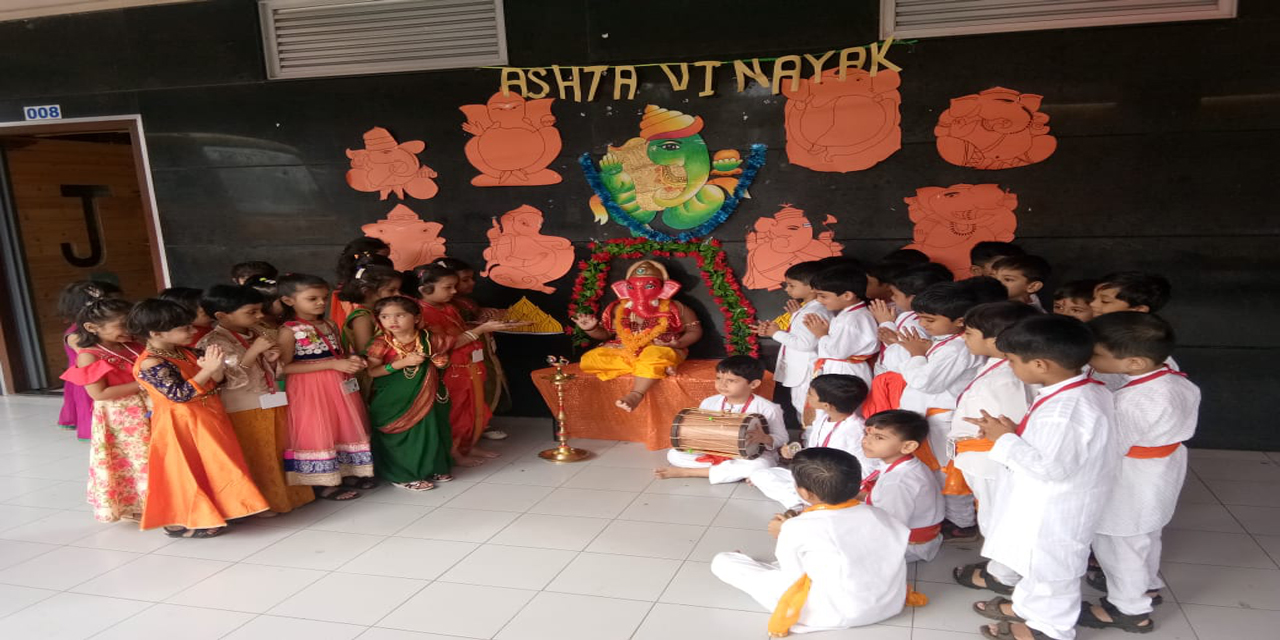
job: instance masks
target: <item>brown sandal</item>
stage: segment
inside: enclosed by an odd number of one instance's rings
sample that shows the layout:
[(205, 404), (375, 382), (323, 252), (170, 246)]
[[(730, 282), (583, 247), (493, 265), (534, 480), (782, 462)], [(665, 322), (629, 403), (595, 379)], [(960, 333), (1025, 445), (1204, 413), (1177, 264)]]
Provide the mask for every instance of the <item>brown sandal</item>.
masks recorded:
[[(989, 590), (998, 594), (1007, 596), (1012, 595), (1014, 588), (995, 579), (987, 570), (987, 562), (981, 562), (958, 567), (953, 570), (953, 579), (959, 584), (968, 588), (979, 590)], [(981, 578), (985, 584), (980, 586), (974, 578)]]
[(1012, 605), (1012, 600), (999, 596), (990, 600), (974, 603), (972, 609), (978, 614), (990, 619), (1003, 622), (1014, 622), (1025, 623), (1025, 620), (1015, 614), (1005, 614), (1002, 607), (1006, 604)]
[(984, 625), (980, 628), (980, 632), (983, 637), (993, 640), (1020, 640), (1014, 633), (1012, 626), (1014, 624), (1022, 624), (1030, 633), (1030, 640), (1053, 640), (1051, 637), (1022, 623), (999, 622), (994, 633), (990, 631), (990, 625)]

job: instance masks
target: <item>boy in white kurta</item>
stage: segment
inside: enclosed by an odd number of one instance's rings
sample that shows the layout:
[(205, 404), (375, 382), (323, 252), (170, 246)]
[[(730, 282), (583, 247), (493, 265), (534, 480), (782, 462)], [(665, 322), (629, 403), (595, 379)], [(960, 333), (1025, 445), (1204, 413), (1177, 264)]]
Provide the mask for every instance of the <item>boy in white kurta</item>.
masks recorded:
[[(1096, 285), (1090, 305), (1095, 317), (1117, 312), (1130, 312), (1155, 313), (1169, 302), (1171, 295), (1171, 285), (1167, 279), (1157, 274), (1130, 271), (1108, 274)], [(1097, 371), (1090, 366), (1089, 372), (1092, 377), (1101, 381), (1114, 393), (1129, 381), (1124, 374), (1115, 374)], [(1169, 357), (1163, 363), (1176, 372), (1181, 368), (1173, 358)]]
[[(992, 560), (986, 569), (1003, 585), (1014, 585), (1011, 601), (1000, 597), (973, 605), (980, 614), (1003, 622), (984, 627), (984, 635), (1017, 633), (1037, 639), (1073, 640), (1080, 611), (1080, 578), (1084, 575), (1096, 525), (1113, 486), (1120, 456), (1114, 446), (1112, 398), (1104, 386), (1079, 372), (1092, 356), (1094, 337), (1085, 324), (1066, 316), (1038, 315), (1023, 319), (1000, 334), (996, 346), (1009, 356), (1010, 365), (1023, 383), (1044, 385), (1019, 423), (1006, 416), (993, 417), (987, 412), (973, 422), (980, 427), (979, 435), (995, 442), (988, 457), (1006, 468), (999, 479), (992, 527), (981, 553)], [(963, 582), (974, 567), (958, 570), (956, 580)]]
[(1153, 596), (1164, 586), (1159, 576), (1162, 530), (1172, 517), (1186, 473), (1187, 451), (1181, 444), (1195, 434), (1201, 392), (1185, 375), (1164, 365), (1174, 346), (1174, 332), (1167, 322), (1155, 315), (1135, 312), (1118, 312), (1101, 316), (1088, 323), (1098, 340), (1091, 363), (1096, 371), (1124, 376), (1127, 382), (1114, 394), (1116, 450), (1124, 452), (1115, 486), (1098, 522), (1093, 548), (1105, 577), (1106, 595), (1098, 605), (1087, 605), (1081, 612), (1080, 625), (1095, 628), (1117, 627), (1127, 631), (1150, 631)]
[[(712, 572), (723, 581), (746, 592), (768, 611), (774, 611), (768, 629), (770, 636), (845, 628), (877, 623), (896, 615), (905, 606), (907, 573), (904, 558), (908, 535), (907, 528), (883, 511), (861, 504), (854, 497), (862, 474), (857, 459), (845, 452), (829, 448), (810, 448), (796, 454), (792, 465), (799, 492), (810, 506), (794, 517), (777, 516), (768, 528), (777, 538), (776, 563), (761, 563), (739, 552), (717, 553), (711, 565)], [(807, 597), (803, 596), (798, 586), (807, 586)]]
[(805, 325), (817, 338), (817, 355), (812, 374), (848, 374), (858, 376), (869, 386), (872, 379), (872, 371), (868, 362), (879, 353), (878, 326), (865, 301), (866, 273), (860, 269), (846, 264), (827, 268), (815, 275), (811, 281), (817, 301), (835, 317), (828, 320), (812, 314), (804, 319)]
[(919, 321), (919, 316), (913, 309), (913, 299), (920, 293), (933, 284), (952, 281), (952, 272), (945, 266), (935, 263), (910, 266), (890, 275), (887, 285), (890, 293), (889, 303), (881, 300), (870, 300), (869, 307), (878, 325), (878, 336), (881, 342), (881, 351), (874, 367), (876, 376), (891, 372), (901, 373), (901, 366), (911, 357), (901, 345), (896, 344), (898, 335), (914, 332), (923, 334), (924, 330)]
[(776, 466), (778, 462), (778, 453), (789, 440), (780, 406), (754, 393), (762, 382), (765, 368), (758, 359), (743, 355), (726, 357), (717, 364), (715, 385), (719, 394), (708, 397), (701, 402), (699, 408), (704, 410), (743, 414), (757, 414), (763, 417), (767, 431), (760, 442), (766, 448), (756, 459), (724, 459), (698, 452), (669, 449), (667, 459), (670, 466), (655, 470), (655, 476), (660, 479), (687, 477), (707, 477), (712, 485), (742, 481), (754, 472)]
[(755, 329), (759, 335), (773, 339), (781, 345), (774, 372), (774, 382), (788, 389), (797, 420), (803, 425), (802, 415), (817, 356), (818, 339), (805, 324), (805, 317), (815, 315), (829, 321), (832, 316), (817, 300), (810, 284), (813, 277), (823, 268), (818, 261), (809, 261), (795, 264), (785, 272), (784, 289), (791, 299), (788, 305), (791, 315), (789, 328), (783, 331), (773, 322), (760, 322)]
[(906, 552), (906, 561), (930, 561), (937, 555), (942, 543), (941, 524), (944, 517), (944, 503), (937, 475), (913, 455), (928, 437), (929, 424), (921, 414), (903, 410), (888, 410), (873, 415), (865, 419), (865, 433), (862, 445), (867, 458), (880, 461), (882, 468), (867, 475), (863, 481), (859, 498), (867, 504), (884, 510), (910, 529), (909, 543)]
[(979, 418), (984, 410), (991, 415), (1022, 416), (1030, 405), (1033, 390), (1015, 375), (1005, 356), (996, 346), (996, 339), (1003, 330), (1020, 320), (1039, 313), (1028, 305), (1011, 301), (980, 304), (966, 313), (963, 339), (966, 347), (974, 356), (986, 359), (977, 374), (956, 398), (956, 410), (952, 413), (948, 439), (954, 466), (959, 469), (976, 502), (978, 528), (985, 534), (991, 531), (991, 521), (995, 506), (995, 486), (1002, 466), (990, 461), (988, 453), (993, 445), (991, 441), (978, 436), (978, 427), (964, 419)]
[[(945, 471), (950, 461), (947, 443), (947, 435), (957, 396), (973, 378), (982, 364), (982, 358), (971, 353), (963, 343), (964, 314), (977, 304), (977, 297), (971, 289), (958, 283), (946, 282), (932, 285), (916, 296), (911, 304), (919, 316), (924, 333), (899, 334), (897, 341), (911, 357), (900, 367), (905, 384), (899, 408), (925, 415), (929, 423), (929, 437), (916, 455), (923, 462), (940, 474), (939, 483), (945, 482)], [(972, 497), (961, 488), (946, 497), (946, 520), (943, 525), (945, 537), (961, 539), (977, 536), (976, 517)]]
[[(815, 422), (806, 428), (803, 439), (805, 448), (835, 448), (849, 453), (859, 459), (862, 466), (876, 468), (878, 463), (864, 458), (861, 443), (864, 432), (863, 423), (857, 412), (867, 395), (867, 386), (859, 377), (841, 374), (824, 374), (813, 379), (810, 386), (808, 401), (816, 410)], [(785, 509), (804, 507), (804, 501), (798, 492), (790, 468), (774, 467), (753, 472), (748, 480), (768, 497), (776, 501)], [(783, 448), (782, 457), (789, 459), (795, 454), (795, 445)]]

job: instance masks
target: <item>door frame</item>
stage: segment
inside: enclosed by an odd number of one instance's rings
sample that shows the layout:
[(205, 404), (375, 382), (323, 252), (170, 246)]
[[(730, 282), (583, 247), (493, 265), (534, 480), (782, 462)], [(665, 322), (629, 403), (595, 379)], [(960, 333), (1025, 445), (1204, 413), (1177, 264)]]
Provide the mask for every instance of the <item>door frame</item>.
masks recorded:
[[(155, 280), (163, 287), (171, 286), (170, 274), (159, 216), (141, 114), (124, 115), (75, 118), (50, 121), (29, 122), (25, 121), (9, 122), (0, 122), (0, 136), (99, 133), (126, 131), (129, 135), (134, 158), (134, 165), (143, 206)], [(4, 340), (0, 339), (0, 375), (0, 394), (14, 394), (13, 373), (10, 366), (11, 358)], [(0, 194), (7, 198), (9, 194)]]

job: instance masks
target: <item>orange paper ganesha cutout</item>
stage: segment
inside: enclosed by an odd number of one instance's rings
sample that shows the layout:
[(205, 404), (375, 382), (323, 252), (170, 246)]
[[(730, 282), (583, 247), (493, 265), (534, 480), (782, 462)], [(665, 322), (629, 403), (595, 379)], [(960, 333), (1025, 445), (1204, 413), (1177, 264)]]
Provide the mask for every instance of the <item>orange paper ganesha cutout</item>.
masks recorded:
[(433, 179), (439, 175), (429, 167), (422, 165), (416, 155), (424, 150), (426, 145), (423, 141), (415, 140), (399, 143), (385, 128), (375, 127), (364, 134), (365, 149), (356, 150), (346, 149), (346, 155), (351, 161), (351, 167), (346, 176), (347, 183), (354, 189), (364, 192), (379, 192), (381, 200), (386, 200), (389, 194), (394, 192), (399, 198), (404, 199), (406, 191), (412, 198), (429, 199), (437, 195), (438, 187)]
[(1043, 161), (1055, 152), (1057, 140), (1049, 134), (1048, 115), (1039, 111), (1043, 96), (997, 87), (974, 94), (952, 99), (949, 108), (941, 114), (935, 130), (938, 151), (944, 160), (956, 165), (985, 170), (1016, 168)]
[(995, 184), (957, 184), (946, 188), (933, 186), (918, 189), (915, 196), (905, 198), (910, 218), (914, 223), (914, 242), (905, 248), (923, 251), (934, 261), (947, 266), (959, 279), (969, 277), (969, 250), (977, 243), (983, 241), (1013, 241), (1017, 220), (1013, 211), (1017, 204), (1017, 196), (1005, 191)]
[(493, 227), (486, 232), (491, 244), (483, 253), (486, 263), (485, 269), (479, 274), (501, 285), (513, 288), (533, 290), (549, 294), (555, 291), (554, 287), (547, 286), (548, 282), (558, 279), (568, 272), (574, 261), (573, 244), (566, 238), (544, 235), (540, 232), (544, 219), (542, 211), (528, 205), (524, 205), (493, 220)]
[(484, 187), (501, 186), (531, 186), (556, 184), (562, 181), (561, 175), (547, 167), (558, 155), (562, 147), (560, 133), (554, 126), (556, 121), (551, 112), (552, 97), (526, 101), (521, 95), (514, 93), (507, 95), (497, 92), (484, 104), (465, 105), (459, 108), (467, 117), (467, 122), (462, 125), (463, 130), (475, 136), (464, 147), (469, 162), (482, 173), (471, 180), (472, 185)]
[[(813, 225), (806, 217), (803, 211), (785, 203), (773, 217), (763, 217), (757, 220), (752, 231), (746, 235), (747, 271), (742, 282), (747, 288), (774, 290), (781, 288), (786, 270), (797, 263), (839, 255), (844, 246), (833, 240), (834, 232), (826, 229), (815, 237)], [(836, 223), (836, 219), (829, 214), (824, 221), (824, 226)]]
[(397, 205), (383, 220), (361, 226), (366, 236), (383, 240), (390, 246), (390, 258), (397, 270), (408, 270), (420, 265), (428, 263), (446, 255), (446, 239), (439, 235), (443, 227), (440, 223), (421, 220), (417, 214), (404, 205)]
[(785, 109), (785, 124), (788, 160), (794, 164), (818, 171), (841, 172), (864, 170), (886, 159), (901, 147), (899, 73), (891, 70), (881, 70), (874, 76), (860, 69), (850, 69), (842, 82), (836, 69), (831, 69), (822, 74), (820, 83), (807, 78), (801, 80), (797, 90), (792, 90), (790, 82), (783, 82), (782, 92), (788, 99)]

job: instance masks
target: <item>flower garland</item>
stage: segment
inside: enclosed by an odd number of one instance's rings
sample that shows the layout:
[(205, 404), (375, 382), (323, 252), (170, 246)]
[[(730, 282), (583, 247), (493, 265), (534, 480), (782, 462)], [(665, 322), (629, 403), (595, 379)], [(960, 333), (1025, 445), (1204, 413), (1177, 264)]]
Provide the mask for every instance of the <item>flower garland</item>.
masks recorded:
[(640, 236), (656, 242), (689, 242), (707, 234), (722, 224), (735, 210), (761, 167), (765, 164), (767, 145), (757, 143), (751, 145), (743, 171), (733, 192), (727, 195), (725, 200), (715, 214), (698, 227), (685, 231), (674, 236), (667, 234), (637, 220), (618, 205), (604, 184), (597, 166), (589, 154), (584, 153), (579, 160), (588, 182), (614, 221), (629, 228), (633, 235)]
[[(715, 239), (694, 242), (678, 241), (665, 242), (638, 238), (628, 238), (589, 243), (588, 247), (591, 253), (590, 259), (578, 263), (579, 273), (572, 290), (568, 311), (571, 318), (580, 313), (595, 315), (599, 314), (600, 300), (607, 286), (611, 259), (636, 259), (649, 255), (660, 257), (694, 257), (704, 280), (716, 303), (724, 313), (724, 338), (726, 352), (731, 355), (759, 355), (759, 341), (749, 325), (756, 315), (756, 310), (745, 296), (735, 276), (729, 268), (721, 243)], [(592, 342), (588, 335), (572, 323), (566, 329), (578, 347), (586, 347)]]
[(621, 304), (617, 305), (615, 312), (613, 325), (628, 357), (635, 357), (655, 339), (667, 331), (669, 324), (668, 312), (670, 308), (670, 300), (661, 300), (659, 306), (659, 311), (664, 314), (658, 320), (653, 327), (638, 333), (633, 332), (626, 321), (627, 305)]

